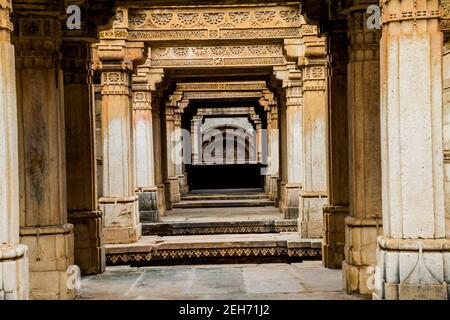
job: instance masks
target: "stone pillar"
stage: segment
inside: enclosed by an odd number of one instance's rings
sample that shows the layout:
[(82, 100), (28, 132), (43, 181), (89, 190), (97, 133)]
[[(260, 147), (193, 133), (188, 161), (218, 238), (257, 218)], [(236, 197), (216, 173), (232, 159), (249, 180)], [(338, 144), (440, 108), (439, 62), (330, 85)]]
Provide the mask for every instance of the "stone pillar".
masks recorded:
[(191, 121), (191, 132), (192, 154), (192, 164), (195, 165), (199, 163), (200, 163), (201, 159), (200, 154), (202, 149), (201, 148), (201, 132), (202, 116), (194, 116)]
[[(302, 84), (301, 80), (289, 80), (284, 83), (286, 94), (286, 157), (287, 173), (284, 189), (284, 200), (282, 204), (282, 209), (286, 219), (297, 219), (299, 216), (299, 201), (301, 185), (303, 180), (302, 163), (302, 133), (303, 129), (302, 110), (303, 99), (302, 92)], [(297, 74), (301, 77), (301, 71)]]
[(59, 14), (56, 10), (24, 14), (16, 13), (17, 30), (15, 34), (16, 60), (16, 74), (18, 105), (19, 131), (20, 217), (20, 227), (21, 243), (29, 247), (30, 295), (32, 299), (72, 299), (75, 295), (74, 287), (68, 285), (69, 266), (74, 265), (74, 240), (73, 225), (67, 223), (65, 144), (65, 133), (63, 81), (59, 57), (61, 38)]
[(380, 29), (367, 29), (367, 14), (365, 8), (357, 7), (350, 9), (348, 20), (349, 54), (348, 83), (349, 154), (350, 210), (351, 216), (345, 217), (346, 231), (345, 260), (343, 264), (345, 287), (348, 293), (370, 294), (373, 288), (369, 287), (368, 279), (372, 274), (373, 268), (376, 264), (376, 242), (377, 236), (382, 234), (381, 205), (381, 165), (380, 142), (380, 91), (379, 87), (380, 79), (379, 49)]
[(272, 165), (271, 155), (272, 147), (271, 142), (272, 120), (270, 109), (266, 110), (267, 128), (266, 127), (267, 137), (267, 146), (266, 150), (267, 152), (266, 159), (267, 161), (265, 162), (267, 166), (265, 171), (264, 180), (264, 189), (265, 193), (270, 197), (268, 198), (274, 199), (271, 195), (271, 185), (272, 181), (271, 177)]
[(300, 193), (300, 209), (298, 223), (299, 221), (298, 229), (302, 238), (321, 238), (323, 235), (323, 207), (327, 202), (327, 185), (326, 181), (327, 159), (327, 105), (326, 82), (326, 65), (324, 43), (315, 36), (316, 27), (312, 29), (312, 35), (304, 34), (305, 48), (305, 57), (299, 59), (299, 63), (302, 67), (303, 83), (303, 118), (302, 133), (303, 145), (302, 168), (304, 177), (302, 189)]
[(94, 114), (91, 77), (88, 71), (91, 56), (89, 41), (82, 42), (69, 38), (64, 38), (62, 49), (62, 66), (64, 73), (64, 97), (66, 136), (66, 162), (67, 184), (67, 199), (68, 221), (74, 225), (75, 243), (75, 264), (79, 266), (83, 274), (94, 274), (103, 272), (105, 268), (105, 256), (103, 240), (103, 224), (101, 211), (98, 210), (97, 193), (96, 187), (97, 183), (95, 136), (95, 114)]
[(348, 158), (348, 127), (347, 84), (348, 44), (346, 31), (347, 23), (343, 20), (330, 25), (330, 30), (327, 34), (327, 53), (329, 58), (328, 75), (328, 157), (327, 165), (328, 169), (327, 179), (328, 205), (323, 208), (324, 232), (322, 250), (322, 258), (324, 267), (331, 268), (341, 268), (344, 257), (345, 235), (345, 217), (349, 215), (349, 178), (348, 173), (349, 169)]
[(0, 179), (1, 183), (0, 188), (0, 300), (28, 299), (28, 266), (27, 247), (19, 243), (19, 161), (18, 154), (17, 111), (14, 48), (10, 40), (13, 26), (9, 16), (12, 9), (10, 0), (0, 0), (0, 56), (0, 64), (2, 69), (0, 75)]
[[(134, 144), (135, 176), (136, 190), (139, 197), (139, 209), (141, 222), (155, 222), (159, 221), (158, 201), (158, 189), (155, 182), (155, 168), (154, 153), (153, 130), (152, 99), (152, 94), (154, 93), (155, 81), (154, 77), (150, 77), (149, 70), (147, 67), (141, 67), (137, 75), (133, 77), (133, 96), (132, 100), (133, 108), (133, 117), (135, 142)], [(156, 80), (161, 80), (161, 76)], [(150, 75), (154, 76), (155, 72)]]
[(178, 108), (175, 113), (174, 126), (175, 131), (174, 132), (175, 136), (174, 137), (174, 145), (176, 168), (176, 175), (178, 179), (178, 184), (179, 184), (178, 188), (181, 199), (181, 194), (183, 194), (185, 189), (185, 182), (184, 167), (183, 158), (182, 153), (183, 155), (183, 140), (181, 122), (181, 110)]
[(259, 163), (263, 162), (262, 161), (262, 124), (261, 119), (257, 118), (259, 119), (255, 119), (256, 133), (256, 146), (255, 144), (256, 150), (256, 161)]
[(166, 126), (166, 145), (167, 167), (167, 186), (169, 189), (169, 197), (171, 204), (176, 203), (180, 201), (179, 180), (177, 173), (177, 169), (175, 155), (175, 145), (176, 147), (175, 132), (176, 108), (169, 103), (166, 106), (165, 118)]
[(151, 96), (152, 100), (153, 141), (154, 172), (155, 184), (157, 188), (157, 204), (159, 215), (161, 216), (165, 215), (167, 209), (166, 207), (165, 192), (163, 174), (163, 168), (162, 164), (165, 160), (162, 151), (162, 137), (160, 105), (160, 97), (159, 90), (153, 91)]
[(450, 42), (447, 38), (444, 50), (443, 61), (443, 117), (444, 121), (443, 125), (444, 133), (444, 169), (445, 191), (445, 201), (446, 223), (446, 237), (450, 239)]
[(450, 265), (450, 242), (445, 233), (443, 154), (442, 74), (442, 34), (439, 28), (439, 17), (440, 13), (438, 0), (419, 0), (415, 1), (397, 0), (383, 3), (383, 36), (381, 42), (381, 134), (383, 209), (383, 223), (384, 235), (378, 238), (377, 265), (376, 269), (374, 298), (391, 300), (402, 299), (449, 299)]
[(133, 69), (133, 61), (143, 60), (143, 44), (139, 43), (131, 45), (122, 40), (116, 40), (109, 42), (105, 40), (95, 47), (94, 55), (99, 60), (97, 68), (101, 71), (102, 97), (102, 129), (103, 151), (103, 194), (99, 201), (100, 208), (105, 215), (105, 225), (104, 234), (106, 243), (130, 243), (138, 241), (141, 235), (141, 225), (139, 217), (138, 198), (135, 193), (134, 164), (132, 117), (131, 88), (131, 73)]
[(278, 114), (278, 109), (275, 103), (271, 108), (270, 112), (271, 124), (271, 129), (269, 134), (270, 154), (270, 169), (271, 167), (270, 176), (270, 190), (269, 192), (271, 200), (275, 200), (279, 198), (278, 191), (279, 167), (279, 152), (280, 148), (279, 139)]

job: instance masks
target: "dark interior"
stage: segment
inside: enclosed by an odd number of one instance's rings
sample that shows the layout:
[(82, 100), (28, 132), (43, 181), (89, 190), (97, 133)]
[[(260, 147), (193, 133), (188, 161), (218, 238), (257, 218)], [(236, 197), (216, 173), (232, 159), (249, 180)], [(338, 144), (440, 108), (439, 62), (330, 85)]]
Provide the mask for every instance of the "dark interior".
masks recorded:
[(227, 164), (225, 165), (192, 165), (187, 167), (188, 172), (190, 179), (189, 184), (190, 190), (213, 189), (229, 189), (252, 188), (263, 188), (263, 176), (261, 175), (261, 171), (264, 166), (260, 164)]

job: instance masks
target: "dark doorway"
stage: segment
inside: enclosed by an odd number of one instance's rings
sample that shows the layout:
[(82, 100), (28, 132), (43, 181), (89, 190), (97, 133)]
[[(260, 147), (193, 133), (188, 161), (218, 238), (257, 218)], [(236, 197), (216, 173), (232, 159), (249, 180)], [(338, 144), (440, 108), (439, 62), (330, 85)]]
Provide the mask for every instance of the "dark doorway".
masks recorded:
[(213, 189), (229, 189), (252, 188), (263, 188), (263, 177), (261, 173), (263, 165), (259, 164), (227, 164), (225, 165), (192, 165), (187, 168), (190, 179), (190, 190)]

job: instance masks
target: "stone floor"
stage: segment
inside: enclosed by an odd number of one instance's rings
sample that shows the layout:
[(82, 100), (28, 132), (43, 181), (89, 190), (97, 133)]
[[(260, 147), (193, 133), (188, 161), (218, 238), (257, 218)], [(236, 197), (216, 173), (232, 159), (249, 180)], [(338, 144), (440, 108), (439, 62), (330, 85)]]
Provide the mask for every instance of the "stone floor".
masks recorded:
[(161, 222), (194, 222), (213, 221), (217, 222), (226, 221), (241, 221), (264, 220), (280, 220), (284, 217), (282, 213), (280, 213), (278, 208), (274, 207), (223, 207), (221, 208), (197, 208), (175, 209), (168, 211), (166, 215), (161, 217)]
[(363, 299), (363, 297), (346, 295), (342, 289), (341, 270), (322, 269), (320, 261), (306, 261), (302, 263), (283, 264), (279, 263), (273, 264), (208, 265), (190, 266), (171, 266), (138, 268), (122, 267), (108, 267), (104, 274), (83, 277), (78, 298), (83, 300), (100, 299), (114, 300), (125, 299), (150, 299), (154, 300), (169, 299), (173, 300), (182, 299), (190, 300), (217, 299), (223, 300), (290, 299), (312, 300), (319, 299), (341, 300), (346, 299)]

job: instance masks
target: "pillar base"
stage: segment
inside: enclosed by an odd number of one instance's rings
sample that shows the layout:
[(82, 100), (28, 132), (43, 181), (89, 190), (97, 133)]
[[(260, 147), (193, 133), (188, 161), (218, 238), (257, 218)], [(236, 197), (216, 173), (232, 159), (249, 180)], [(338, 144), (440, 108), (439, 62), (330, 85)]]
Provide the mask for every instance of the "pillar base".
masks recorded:
[(277, 201), (278, 195), (278, 179), (280, 179), (276, 176), (271, 176), (270, 179), (271, 183), (270, 184), (270, 199), (274, 201)]
[(376, 264), (376, 240), (378, 236), (382, 234), (382, 222), (381, 218), (362, 218), (347, 216), (345, 219), (345, 230), (346, 243), (344, 251), (345, 253), (345, 263), (343, 263), (343, 268), (344, 282), (347, 293), (355, 293), (365, 295), (371, 295), (373, 291), (373, 286), (368, 280), (373, 274), (374, 268)]
[(164, 197), (166, 210), (172, 210), (171, 193), (171, 185), (170, 181), (166, 180), (163, 185), (164, 187)]
[(299, 212), (300, 216), (298, 220), (298, 229), (302, 238), (323, 238), (323, 208), (326, 204), (328, 199), (326, 193), (308, 193), (304, 192), (300, 194), (300, 207)]
[(170, 184), (170, 200), (172, 204), (180, 202), (181, 198), (180, 191), (180, 187), (178, 175), (174, 177), (169, 177), (168, 180)]
[(286, 184), (281, 186), (284, 188), (284, 196), (280, 204), (280, 209), (282, 210), (285, 219), (297, 219), (299, 216), (299, 205), (300, 189), (301, 189), (299, 184)]
[(76, 294), (72, 281), (70, 278), (69, 266), (74, 265), (74, 236), (72, 224), (63, 224), (65, 225), (36, 227), (24, 227), (20, 229), (21, 243), (25, 245), (29, 248), (29, 290), (30, 298), (36, 300), (66, 300), (73, 299)]
[(179, 186), (180, 198), (182, 197), (180, 196), (185, 194), (189, 191), (188, 188), (187, 178), (186, 174), (181, 174), (183, 175), (178, 175)]
[(322, 260), (324, 268), (335, 268), (340, 269), (344, 260), (345, 234), (345, 218), (350, 215), (348, 206), (332, 206), (328, 205), (323, 207), (323, 212), (324, 234), (322, 248)]
[(165, 191), (164, 184), (161, 184), (157, 186), (157, 206), (160, 217), (165, 215), (167, 210), (166, 208)]
[(82, 274), (86, 275), (102, 273), (105, 271), (105, 247), (103, 241), (103, 219), (101, 211), (77, 211), (77, 212), (68, 212), (68, 221), (74, 225), (75, 245), (75, 264), (80, 267)]
[(150, 223), (159, 221), (158, 200), (158, 188), (154, 187), (150, 187), (148, 188), (142, 188), (138, 191), (139, 203), (139, 207), (140, 221), (143, 222), (150, 222)]
[(377, 241), (378, 245), (378, 264), (375, 270), (375, 289), (373, 295), (373, 299), (400, 300), (448, 300), (450, 296), (450, 239), (395, 239), (383, 236), (380, 236)]
[(20, 244), (10, 247), (0, 247), (0, 300), (27, 300), (29, 296), (28, 281), (28, 258), (27, 253), (28, 249), (25, 245)]
[(138, 210), (139, 201), (137, 196), (133, 196), (128, 198), (103, 198), (99, 199), (99, 205), (100, 209), (104, 214), (105, 219), (104, 238), (105, 244), (123, 244), (136, 242), (140, 239), (142, 227), (139, 221), (139, 208)]

